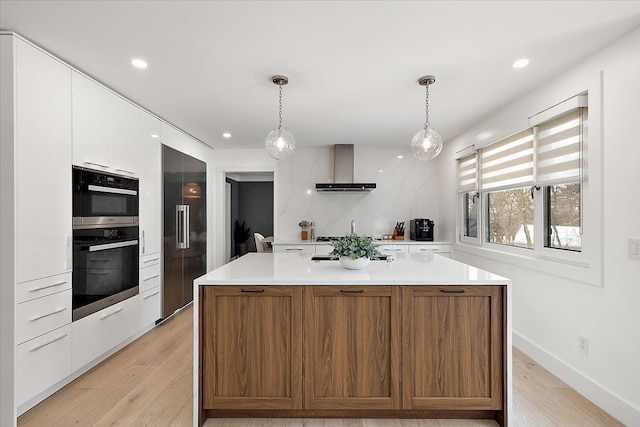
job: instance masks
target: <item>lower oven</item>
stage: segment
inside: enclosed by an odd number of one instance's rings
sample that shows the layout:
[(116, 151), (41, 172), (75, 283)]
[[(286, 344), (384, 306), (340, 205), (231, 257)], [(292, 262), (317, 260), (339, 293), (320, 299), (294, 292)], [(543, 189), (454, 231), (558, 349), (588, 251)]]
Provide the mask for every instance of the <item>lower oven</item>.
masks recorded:
[(73, 300), (73, 322), (109, 306), (117, 303), (137, 294), (139, 290), (139, 273), (138, 226), (123, 226), (121, 227), (95, 228), (85, 228), (73, 230), (73, 271), (72, 278)]

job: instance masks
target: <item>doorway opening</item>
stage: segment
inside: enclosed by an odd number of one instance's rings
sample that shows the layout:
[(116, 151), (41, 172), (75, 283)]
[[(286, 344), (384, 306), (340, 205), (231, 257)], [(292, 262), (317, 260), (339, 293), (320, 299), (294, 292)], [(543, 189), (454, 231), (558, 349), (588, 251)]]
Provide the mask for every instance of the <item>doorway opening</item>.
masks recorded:
[(260, 248), (254, 235), (257, 233), (268, 241), (273, 239), (274, 231), (274, 172), (225, 172), (225, 197), (226, 201), (225, 224), (225, 257), (226, 263), (249, 252), (256, 252), (260, 249), (268, 251), (270, 248), (267, 242), (262, 243)]

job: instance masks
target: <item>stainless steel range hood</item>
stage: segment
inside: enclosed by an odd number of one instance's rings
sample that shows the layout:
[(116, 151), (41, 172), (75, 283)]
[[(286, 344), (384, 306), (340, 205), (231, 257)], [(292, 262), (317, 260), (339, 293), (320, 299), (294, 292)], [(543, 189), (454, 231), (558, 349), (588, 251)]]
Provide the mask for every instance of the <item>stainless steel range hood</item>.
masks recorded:
[(369, 192), (376, 188), (376, 183), (354, 183), (354, 144), (336, 144), (334, 147), (334, 182), (330, 183), (316, 183), (316, 190), (319, 192)]

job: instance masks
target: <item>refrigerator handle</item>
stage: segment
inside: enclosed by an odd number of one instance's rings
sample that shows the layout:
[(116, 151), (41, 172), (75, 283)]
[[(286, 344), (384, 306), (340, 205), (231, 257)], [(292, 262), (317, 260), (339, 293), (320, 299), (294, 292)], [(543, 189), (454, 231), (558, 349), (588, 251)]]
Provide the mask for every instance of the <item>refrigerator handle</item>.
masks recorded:
[(182, 216), (182, 205), (176, 205), (176, 228), (175, 226), (176, 234), (176, 249), (182, 249), (183, 247), (181, 232), (183, 231), (182, 220), (181, 222)]
[(190, 206), (188, 205), (184, 205), (184, 232), (183, 236), (184, 240), (184, 248), (187, 249), (190, 247), (190, 227), (189, 210)]

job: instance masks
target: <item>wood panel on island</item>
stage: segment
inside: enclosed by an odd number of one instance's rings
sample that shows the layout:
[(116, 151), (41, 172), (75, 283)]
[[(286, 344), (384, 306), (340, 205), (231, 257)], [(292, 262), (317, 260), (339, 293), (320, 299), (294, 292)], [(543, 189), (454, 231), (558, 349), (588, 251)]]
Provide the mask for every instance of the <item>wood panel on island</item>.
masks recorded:
[(496, 419), (500, 425), (507, 426), (505, 385), (506, 377), (503, 366), (505, 339), (503, 287), (498, 285), (474, 286), (412, 286), (384, 285), (362, 286), (347, 284), (343, 285), (242, 286), (220, 285), (200, 287), (200, 396), (199, 411), (200, 425), (209, 417), (465, 418)]

